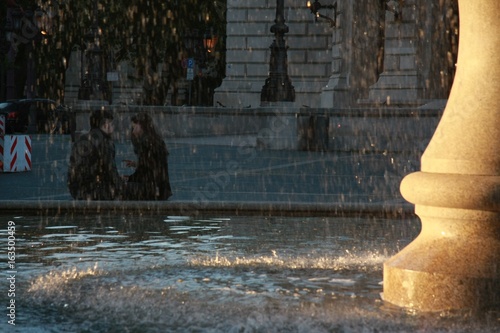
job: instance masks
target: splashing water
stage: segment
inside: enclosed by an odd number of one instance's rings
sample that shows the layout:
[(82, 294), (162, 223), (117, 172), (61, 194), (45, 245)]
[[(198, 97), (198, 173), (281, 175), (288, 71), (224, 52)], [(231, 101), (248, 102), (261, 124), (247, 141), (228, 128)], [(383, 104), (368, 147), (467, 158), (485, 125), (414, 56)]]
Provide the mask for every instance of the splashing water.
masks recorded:
[(233, 267), (237, 266), (277, 268), (278, 269), (326, 269), (334, 271), (342, 270), (346, 270), (354, 266), (361, 270), (376, 269), (377, 264), (379, 266), (389, 257), (374, 253), (368, 253), (361, 257), (360, 256), (351, 254), (347, 251), (347, 255), (335, 258), (325, 257), (319, 257), (315, 258), (307, 257), (279, 257), (273, 249), (273, 256), (262, 256), (254, 258), (228, 257), (224, 257), (217, 255), (214, 257), (205, 257), (194, 258), (189, 261), (191, 265), (199, 266), (216, 267)]
[(50, 218), (20, 217), (15, 220), (20, 229), (19, 272), (22, 277), (19, 287), (19, 317), (16, 326), (35, 332), (279, 332), (370, 332), (375, 330), (387, 332), (425, 331), (430, 332), (491, 332), (498, 327), (498, 314), (490, 314), (480, 320), (464, 313), (426, 315), (409, 313), (392, 307), (381, 300), (382, 263), (412, 240), (419, 233), (419, 222), (414, 219), (404, 220), (317, 218), (267, 218), (249, 217), (215, 218), (112, 216), (88, 216), (75, 218), (66, 216)]

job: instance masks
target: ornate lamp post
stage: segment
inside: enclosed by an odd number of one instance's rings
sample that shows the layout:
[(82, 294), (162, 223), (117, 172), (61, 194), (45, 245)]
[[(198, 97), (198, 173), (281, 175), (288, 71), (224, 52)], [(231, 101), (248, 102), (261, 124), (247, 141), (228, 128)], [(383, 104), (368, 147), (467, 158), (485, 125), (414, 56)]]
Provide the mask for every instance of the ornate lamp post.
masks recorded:
[(284, 16), (284, 0), (277, 0), (275, 24), (271, 27), (270, 31), (275, 34), (275, 38), (270, 47), (271, 51), (269, 71), (269, 76), (266, 80), (261, 92), (261, 102), (265, 104), (267, 102), (293, 102), (295, 99), (295, 91), (287, 72), (287, 47), (283, 35), (289, 31), (288, 27), (285, 23)]

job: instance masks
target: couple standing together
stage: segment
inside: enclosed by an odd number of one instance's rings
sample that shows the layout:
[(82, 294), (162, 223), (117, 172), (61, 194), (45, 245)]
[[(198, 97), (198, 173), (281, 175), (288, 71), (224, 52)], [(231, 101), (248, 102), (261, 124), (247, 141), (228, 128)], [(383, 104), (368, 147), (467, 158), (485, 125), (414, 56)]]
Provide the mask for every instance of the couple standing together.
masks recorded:
[(90, 119), (91, 130), (86, 134), (81, 136), (73, 145), (69, 163), (68, 176), (68, 188), (73, 198), (79, 200), (167, 200), (172, 194), (169, 180), (167, 159), (168, 151), (164, 141), (157, 131), (150, 116), (145, 113), (139, 113), (131, 118), (131, 139), (135, 153), (137, 157), (137, 161), (124, 160), (128, 167), (134, 167), (135, 171), (129, 176), (119, 176), (115, 160), (115, 146), (111, 136), (114, 131), (113, 116), (109, 110), (97, 110), (92, 112)]

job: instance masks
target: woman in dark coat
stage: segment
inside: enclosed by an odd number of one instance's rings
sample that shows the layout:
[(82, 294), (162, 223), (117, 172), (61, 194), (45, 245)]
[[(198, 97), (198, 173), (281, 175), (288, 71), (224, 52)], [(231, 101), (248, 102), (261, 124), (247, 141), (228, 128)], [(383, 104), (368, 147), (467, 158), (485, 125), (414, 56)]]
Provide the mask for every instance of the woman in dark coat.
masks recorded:
[(131, 137), (134, 151), (137, 156), (137, 162), (131, 161), (125, 161), (127, 166), (136, 167), (135, 172), (128, 177), (125, 199), (130, 200), (167, 200), (172, 194), (169, 178), (167, 158), (169, 154), (165, 143), (162, 138), (157, 132), (150, 116), (145, 113), (140, 113), (131, 118), (132, 124), (132, 128)]

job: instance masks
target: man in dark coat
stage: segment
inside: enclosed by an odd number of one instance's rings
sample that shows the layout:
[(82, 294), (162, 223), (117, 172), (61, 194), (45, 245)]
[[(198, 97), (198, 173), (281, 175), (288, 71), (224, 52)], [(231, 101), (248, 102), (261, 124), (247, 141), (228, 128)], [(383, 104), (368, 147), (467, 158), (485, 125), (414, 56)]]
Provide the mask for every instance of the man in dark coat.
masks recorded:
[(123, 181), (118, 172), (115, 160), (115, 146), (111, 136), (114, 130), (113, 120), (113, 116), (110, 111), (102, 110), (97, 110), (92, 112), (90, 119), (91, 130), (86, 134), (82, 135), (73, 145), (72, 152), (70, 157), (68, 173), (68, 188), (73, 198), (79, 200), (112, 200), (120, 198), (123, 188)]

